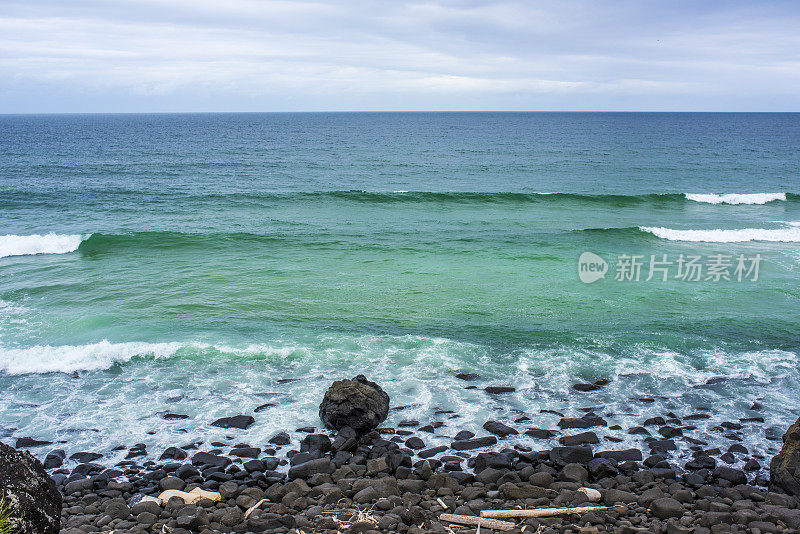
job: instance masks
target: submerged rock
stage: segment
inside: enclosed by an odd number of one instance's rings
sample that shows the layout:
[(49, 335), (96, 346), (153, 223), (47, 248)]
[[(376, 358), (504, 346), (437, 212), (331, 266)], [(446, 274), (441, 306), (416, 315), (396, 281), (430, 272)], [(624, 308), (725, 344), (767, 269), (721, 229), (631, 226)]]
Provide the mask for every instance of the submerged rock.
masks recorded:
[(0, 442), (0, 486), (3, 490), (6, 500), (10, 502), (13, 510), (12, 517), (17, 520), (18, 534), (57, 534), (60, 529), (62, 498), (53, 480), (49, 477), (41, 463), (27, 452), (20, 452)]
[(354, 429), (357, 433), (365, 433), (375, 428), (388, 417), (389, 405), (389, 397), (382, 388), (375, 383), (370, 381), (363, 375), (359, 375), (351, 380), (343, 380), (334, 382), (325, 394), (319, 409), (320, 418), (327, 428), (337, 430), (347, 427)]
[(779, 454), (774, 457), (770, 465), (770, 487), (773, 489), (779, 489), (793, 495), (800, 495), (800, 417), (795, 423), (791, 425), (787, 431), (783, 436), (783, 446)]

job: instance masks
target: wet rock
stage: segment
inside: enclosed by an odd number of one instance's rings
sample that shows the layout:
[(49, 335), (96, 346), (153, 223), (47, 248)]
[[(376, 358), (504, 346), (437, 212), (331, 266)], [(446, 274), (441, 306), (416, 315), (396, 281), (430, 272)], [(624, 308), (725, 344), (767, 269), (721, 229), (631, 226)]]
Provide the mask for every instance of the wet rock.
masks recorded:
[(564, 429), (585, 429), (597, 426), (607, 426), (607, 422), (603, 418), (587, 414), (586, 416), (579, 418), (562, 418), (558, 423), (559, 428)]
[(675, 517), (681, 517), (684, 513), (683, 505), (675, 499), (668, 497), (656, 499), (650, 505), (652, 511), (655, 516), (662, 520), (664, 520)]
[(291, 439), (288, 433), (284, 432), (279, 432), (269, 439), (268, 442), (275, 445), (287, 445), (291, 443)]
[(598, 444), (599, 440), (597, 436), (594, 432), (584, 432), (578, 434), (560, 437), (558, 441), (562, 445), (568, 446), (579, 445)]
[(348, 426), (359, 433), (365, 433), (377, 427), (388, 415), (390, 398), (379, 385), (366, 379), (365, 375), (359, 375), (350, 380), (343, 380), (334, 382), (325, 394), (319, 409), (320, 418), (327, 428), (338, 430)]
[(427, 449), (419, 451), (417, 454), (420, 458), (425, 459), (430, 458), (447, 450), (448, 450), (448, 446), (438, 446)]
[(315, 474), (329, 474), (334, 472), (330, 459), (326, 458), (317, 458), (294, 466), (289, 469), (289, 478), (293, 479), (300, 478), (306, 479)]
[(506, 425), (497, 421), (491, 420), (484, 423), (483, 428), (489, 432), (498, 436), (502, 438), (511, 435), (516, 435), (520, 433), (513, 428)]
[(631, 461), (641, 461), (643, 456), (640, 450), (632, 448), (618, 451), (601, 451), (595, 454), (596, 457), (613, 460), (618, 462)]
[(52, 444), (52, 441), (37, 440), (33, 438), (29, 437), (21, 437), (16, 440), (16, 445), (15, 445), (17, 449), (22, 448), (32, 448)]
[(211, 423), (211, 425), (226, 429), (231, 428), (246, 429), (256, 421), (252, 416), (246, 415), (237, 415), (230, 417), (225, 417), (218, 419)]
[(554, 431), (545, 429), (537, 428), (530, 428), (525, 431), (524, 434), (531, 437), (538, 439), (548, 439), (555, 436), (556, 434)]
[(12, 516), (17, 522), (18, 534), (59, 534), (61, 523), (62, 497), (55, 484), (39, 461), (27, 452), (21, 452), (0, 442), (0, 485), (7, 500), (13, 508)]
[(550, 452), (550, 460), (558, 465), (565, 465), (571, 463), (587, 464), (593, 459), (594, 455), (591, 448), (588, 446), (563, 446), (559, 447), (554, 447)]
[(800, 418), (793, 424), (792, 424), (783, 436), (783, 445), (781, 450), (772, 460), (770, 466), (770, 488), (774, 490), (782, 490), (791, 495), (800, 496)]
[(726, 480), (735, 485), (740, 484), (747, 484), (747, 479), (745, 473), (740, 470), (724, 466), (720, 466), (714, 469), (713, 474), (715, 478)]
[(57, 449), (52, 451), (47, 455), (45, 459), (44, 464), (45, 469), (55, 469), (61, 467), (66, 457), (65, 451), (61, 449)]
[(405, 445), (411, 449), (417, 450), (418, 449), (424, 449), (425, 445), (424, 441), (418, 437), (414, 436), (405, 441)]
[(513, 387), (507, 386), (490, 386), (485, 388), (484, 387), (484, 391), (490, 394), (502, 394), (514, 392), (517, 390)]
[(476, 380), (480, 378), (478, 374), (474, 373), (457, 373), (455, 376), (456, 378), (461, 380), (468, 381)]
[(168, 447), (164, 451), (159, 458), (159, 460), (164, 460), (168, 459), (177, 460), (182, 460), (187, 458), (188, 454), (185, 450), (175, 447)]
[(454, 450), (461, 451), (473, 449), (493, 445), (497, 443), (497, 438), (493, 436), (486, 436), (484, 437), (475, 438), (464, 440), (460, 440), (452, 442), (451, 446)]
[(205, 452), (199, 452), (192, 457), (192, 464), (203, 466), (210, 466), (224, 468), (231, 464), (231, 460), (229, 458)]
[(70, 456), (70, 459), (75, 461), (79, 463), (89, 463), (94, 461), (103, 457), (103, 455), (98, 453), (86, 452), (78, 452)]
[(230, 450), (230, 455), (243, 458), (247, 458), (256, 459), (261, 453), (261, 449), (257, 447), (237, 447)]

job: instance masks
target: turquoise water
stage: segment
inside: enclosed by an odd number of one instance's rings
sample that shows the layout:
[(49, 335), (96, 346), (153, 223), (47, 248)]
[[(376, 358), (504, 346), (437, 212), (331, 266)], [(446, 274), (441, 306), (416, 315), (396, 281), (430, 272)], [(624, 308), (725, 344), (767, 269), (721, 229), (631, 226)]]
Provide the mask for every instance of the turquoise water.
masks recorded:
[[(688, 414), (705, 405), (715, 410), (704, 431), (715, 441), (714, 424), (753, 415), (747, 407), (763, 398), (765, 423), (741, 431), (750, 447), (767, 451), (764, 433), (781, 431), (798, 416), (800, 304), (800, 114), (491, 113), (110, 115), (0, 116), (0, 389), (0, 438), (26, 436), (65, 442), (66, 449), (109, 449), (123, 443), (146, 442), (153, 448), (226, 435), (208, 422), (270, 403), (238, 438), (259, 444), (275, 432), (316, 423), (320, 398), (329, 381), (362, 372), (385, 387), (396, 405), (409, 406), (390, 415), (390, 425), (410, 417), (426, 422), (458, 412), (441, 433), (479, 428), (488, 417), (513, 420), (526, 413), (536, 426), (552, 428), (559, 417), (538, 412), (548, 408), (575, 415), (581, 407), (603, 406), (624, 429), (649, 414)], [(758, 280), (713, 280), (647, 279), (649, 257), (709, 256), (761, 257)], [(606, 278), (587, 285), (578, 278), (578, 257), (588, 250), (610, 263)], [(614, 267), (622, 254), (642, 256), (644, 267), (639, 281), (614, 281)], [(495, 399), (455, 378), (459, 370), (481, 374), (478, 386), (512, 384), (518, 391)], [(570, 385), (603, 377), (612, 381), (600, 391), (578, 394)], [(188, 414), (188, 420), (164, 421), (162, 411)]]

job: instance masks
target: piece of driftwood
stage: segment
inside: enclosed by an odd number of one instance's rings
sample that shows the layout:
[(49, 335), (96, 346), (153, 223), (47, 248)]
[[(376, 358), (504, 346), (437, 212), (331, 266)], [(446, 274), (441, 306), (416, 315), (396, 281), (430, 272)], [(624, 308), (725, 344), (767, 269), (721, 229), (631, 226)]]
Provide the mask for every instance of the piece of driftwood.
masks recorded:
[(216, 502), (221, 501), (221, 495), (216, 492), (211, 492), (198, 488), (196, 488), (189, 492), (177, 490), (167, 490), (161, 493), (158, 498), (162, 505), (167, 503), (171, 497), (179, 497), (187, 504), (194, 504), (203, 499), (209, 499)]
[(244, 515), (244, 519), (247, 519), (252, 513), (254, 511), (258, 508), (264, 503), (269, 502), (267, 499), (262, 499), (257, 502), (257, 503), (253, 505), (246, 511)]
[(465, 525), (475, 525), (479, 527), (485, 527), (494, 530), (509, 530), (515, 528), (515, 523), (480, 517), (452, 514), (441, 514), (438, 519), (453, 523)]
[(525, 510), (484, 510), (480, 512), (482, 518), (506, 518), (525, 517), (529, 518), (548, 517), (565, 514), (577, 514), (609, 508), (605, 506), (588, 506), (584, 507), (562, 508), (545, 508)]

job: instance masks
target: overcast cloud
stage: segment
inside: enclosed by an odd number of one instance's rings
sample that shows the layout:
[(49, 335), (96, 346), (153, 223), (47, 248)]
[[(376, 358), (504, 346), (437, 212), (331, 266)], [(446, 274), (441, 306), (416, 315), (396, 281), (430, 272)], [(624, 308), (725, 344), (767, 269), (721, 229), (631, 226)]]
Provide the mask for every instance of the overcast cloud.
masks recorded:
[(796, 2), (596, 1), (502, 2), (444, 0), (421, 2), (371, 1), (150, 0), (0, 1), (0, 112), (383, 110), (707, 110), (800, 111), (800, 4)]

